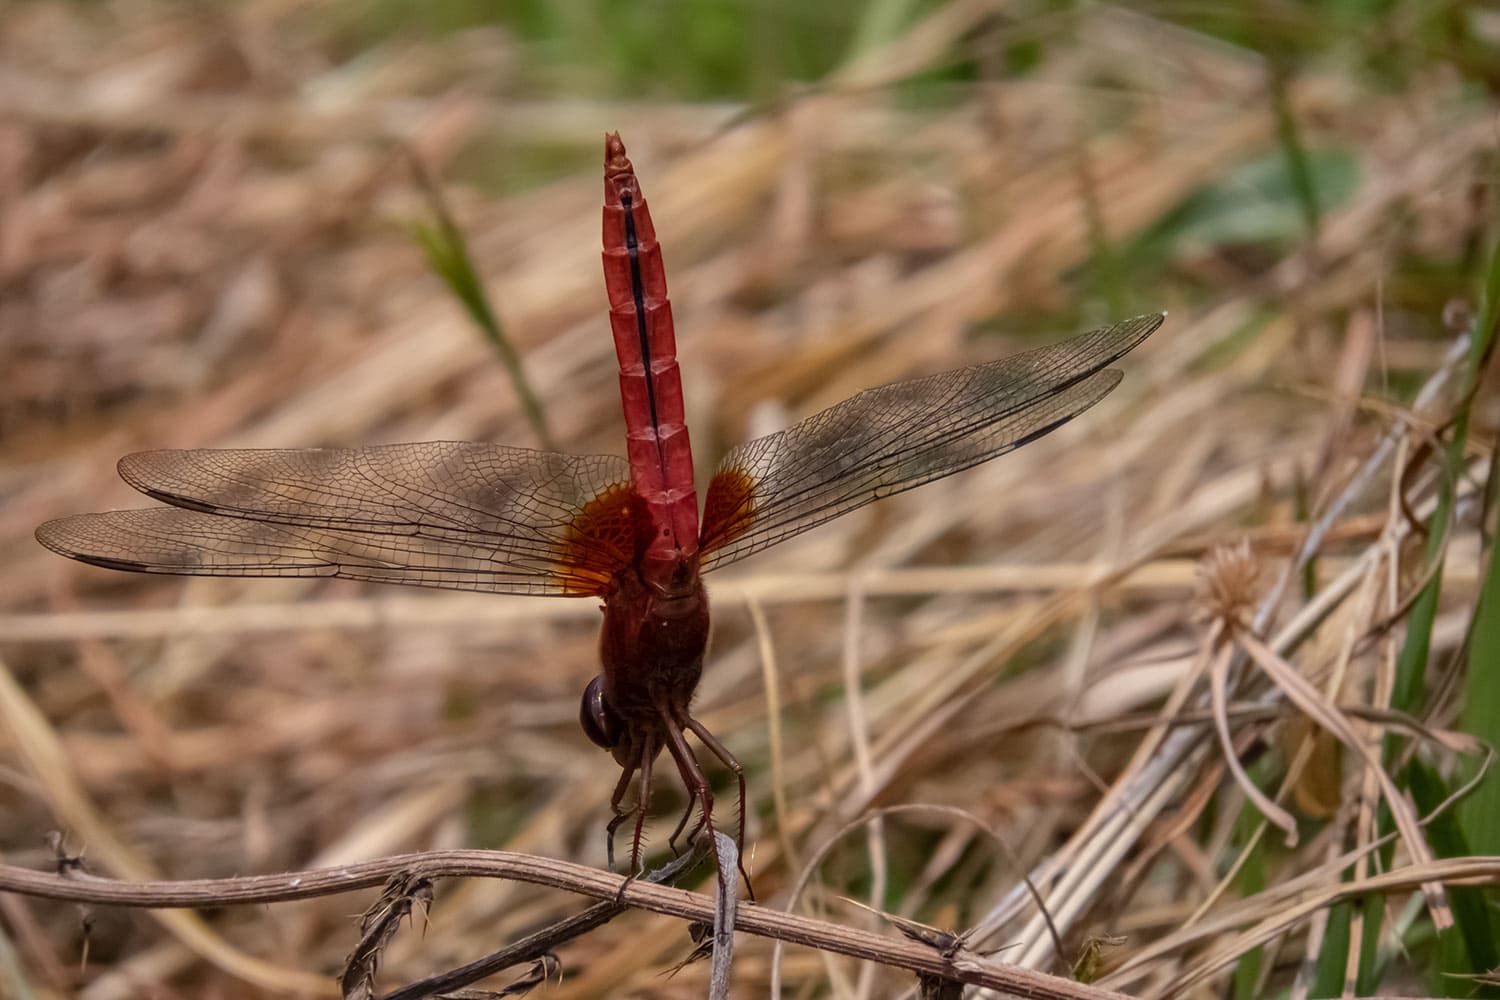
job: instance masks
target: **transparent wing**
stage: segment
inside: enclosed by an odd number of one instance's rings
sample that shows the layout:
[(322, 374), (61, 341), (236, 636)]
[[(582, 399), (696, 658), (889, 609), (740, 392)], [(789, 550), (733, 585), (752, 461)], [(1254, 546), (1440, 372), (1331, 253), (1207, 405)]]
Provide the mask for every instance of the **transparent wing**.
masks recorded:
[(97, 565), (140, 572), (222, 576), (331, 576), (452, 589), (540, 595), (595, 594), (633, 556), (632, 496), (627, 462), (614, 456), (571, 456), (476, 442), (428, 442), (353, 449), (295, 449), (155, 451), (126, 456), (119, 465), (122, 478), (143, 492), (174, 507), (78, 515), (46, 523), (36, 532), (40, 542), (60, 554)]
[(738, 446), (729, 452), (714, 473), (706, 495), (700, 546), (704, 571), (728, 564), (879, 498), (898, 493), (970, 467), (1037, 439), (1093, 405), (1117, 385), (1122, 375), (1106, 368), (1160, 327), (1165, 315), (1152, 313), (998, 361), (866, 390), (785, 430)]

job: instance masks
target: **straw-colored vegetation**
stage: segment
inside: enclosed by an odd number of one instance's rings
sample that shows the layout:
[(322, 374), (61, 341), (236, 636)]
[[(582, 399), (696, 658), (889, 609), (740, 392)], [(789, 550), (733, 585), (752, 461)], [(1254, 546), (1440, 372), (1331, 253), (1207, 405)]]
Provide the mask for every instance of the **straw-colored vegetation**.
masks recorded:
[[(559, 447), (582, 453), (623, 451), (598, 254), (601, 136), (617, 128), (628, 142), (664, 244), (695, 446), (704, 469), (727, 447), (884, 381), (990, 359), (1127, 315), (1169, 308), (1168, 323), (1124, 362), (1123, 386), (1083, 418), (999, 461), (863, 509), (710, 579), (717, 627), (697, 709), (750, 771), (749, 866), (760, 903), (906, 939), (866, 906), (967, 935), (965, 951), (1147, 997), (1477, 994), (1499, 961), (1500, 778), (1473, 788), (1500, 723), (1500, 581), (1490, 555), (1497, 395), (1479, 374), (1497, 316), (1494, 191), (1500, 23), (1463, 3), (1078, 6), (1052, 2), (514, 5), (506, 22), (482, 23), (487, 4), (220, 3), (54, 1), (0, 7), (0, 862), (50, 869), (52, 830), (99, 876), (185, 879), (309, 869), (422, 850), (490, 847), (601, 866), (615, 765), (577, 731), (577, 695), (596, 670), (597, 601), (451, 595), (319, 581), (149, 579), (66, 563), (32, 541), (43, 519), (140, 503), (113, 474), (118, 455), (155, 447), (352, 445), (437, 438), (538, 443), (510, 373), (424, 255), (438, 231), (411, 156), (435, 179)], [(37, 997), (329, 995), (374, 890), (273, 905), (147, 912), (0, 894), (0, 996)], [(577, 895), (514, 881), (452, 878), (383, 951), (381, 990), (474, 959), (585, 906)], [(695, 948), (681, 919), (637, 910), (566, 945), (549, 996), (703, 996), (708, 963), (666, 974)], [(910, 973), (745, 936), (734, 955), (735, 995), (897, 996), (917, 985)], [(656, 864), (684, 798), (668, 775), (649, 831)], [(716, 772), (722, 821), (732, 814), (729, 776)], [(678, 884), (711, 890), (708, 866)]]

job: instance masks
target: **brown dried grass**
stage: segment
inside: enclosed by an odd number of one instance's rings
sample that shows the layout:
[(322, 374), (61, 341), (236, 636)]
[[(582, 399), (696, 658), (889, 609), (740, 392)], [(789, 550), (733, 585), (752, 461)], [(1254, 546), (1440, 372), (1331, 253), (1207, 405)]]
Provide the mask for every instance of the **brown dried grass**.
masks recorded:
[[(247, 0), (220, 14), (156, 4), (25, 4), (0, 17), (0, 559), (0, 651), (37, 713), (35, 730), (0, 726), (0, 842), (8, 862), (45, 865), (44, 834), (60, 827), (108, 874), (195, 877), (312, 866), (435, 847), (498, 847), (602, 864), (602, 827), (615, 767), (576, 732), (576, 696), (596, 668), (594, 603), (378, 591), (338, 582), (143, 580), (61, 562), (30, 539), (42, 519), (136, 502), (112, 472), (116, 456), (149, 447), (286, 446), (467, 438), (529, 444), (511, 386), (401, 228), (423, 208), (401, 157), (412, 149), (441, 176), (470, 147), (593, 149), (607, 126), (626, 135), (666, 249), (696, 444), (706, 465), (727, 445), (888, 379), (989, 359), (1023, 343), (969, 334), (988, 318), (1059, 311), (1092, 253), (1087, 197), (1116, 245), (1126, 245), (1198, 187), (1278, 148), (1259, 61), (1150, 19), (1101, 7), (1075, 25), (1070, 54), (1030, 84), (981, 86), (956, 106), (921, 112), (895, 108), (882, 87), (902, 72), (941, 61), (984, 8), (955, 2), (879, 59), (767, 114), (631, 104), (497, 100), (461, 40), (391, 46), (357, 73), (331, 65), (276, 0)], [(1291, 496), (1300, 475), (1331, 496), (1391, 421), (1351, 398), (1390, 369), (1424, 378), (1438, 363), (1431, 316), (1381, 312), (1396, 247), (1446, 254), (1470, 231), (1469, 192), (1493, 125), (1439, 77), (1386, 95), (1336, 77), (1299, 79), (1295, 107), (1319, 135), (1360, 152), (1361, 186), (1326, 219), (1317, 247), (1255, 270), (1217, 253), (1177, 259), (1162, 287), (1130, 290), (1140, 309), (1172, 308), (1169, 324), (1127, 361), (1124, 386), (1085, 418), (1001, 461), (860, 511), (713, 580), (718, 630), (699, 702), (704, 720), (750, 767), (755, 888), (776, 906), (808, 858), (866, 809), (907, 802), (961, 807), (973, 817), (899, 812), (834, 845), (801, 905), (857, 925), (882, 926), (841, 897), (869, 895), (872, 851), (907, 915), (959, 929), (982, 921), (1048, 858), (1088, 856), (1086, 889), (1052, 895), (1068, 944), (1123, 930), (1120, 959), (1203, 926), (1208, 936), (1159, 953), (1120, 984), (1153, 996), (1285, 900), (1234, 900), (1238, 921), (1213, 923), (1225, 842), (1197, 843), (1185, 832), (1222, 778), (1215, 753), (1184, 757), (1164, 798), (1104, 857), (1074, 836), (1141, 746), (1140, 726), (1192, 675), (1205, 626), (1193, 618), (1194, 562), (1216, 542), (1247, 536), (1274, 579), (1300, 537)], [(582, 169), (509, 198), (451, 183), (448, 195), (561, 440), (578, 452), (618, 451), (619, 422), (597, 255), (598, 176)], [(0, 912), (39, 996), (230, 995), (330, 982), (354, 939), (358, 901), (339, 898), (151, 922), (136, 914), (96, 914), (83, 970), (73, 909), (10, 897)], [(475, 957), (578, 904), (534, 887), (479, 881), (440, 886), (428, 933), (398, 936), (383, 966), (388, 985)], [(660, 975), (692, 947), (675, 921), (633, 913), (568, 948), (558, 995), (702, 995), (706, 966)], [(1371, 562), (1360, 590), (1304, 640), (1302, 670), (1341, 663), (1335, 700), (1359, 699), (1387, 647), (1339, 651), (1340, 638), (1390, 612)], [(1320, 580), (1358, 570), (1390, 522), (1379, 485), (1340, 523)], [(783, 959), (784, 984), (893, 995), (906, 980), (802, 952)], [(987, 941), (1004, 958), (1051, 968), (1046, 937), (1025, 912)], [(1476, 546), (1469, 530), (1449, 550), (1450, 599), (1473, 593)], [(771, 950), (756, 940), (738, 952), (738, 988), (763, 992)], [(1281, 881), (1322, 868), (1335, 837), (1286, 853)], [(1264, 719), (1234, 722), (1242, 750), (1267, 731)], [(1299, 924), (1280, 931), (1283, 961), (1308, 941)], [(1459, 641), (1457, 609), (1438, 628), (1439, 651)]]

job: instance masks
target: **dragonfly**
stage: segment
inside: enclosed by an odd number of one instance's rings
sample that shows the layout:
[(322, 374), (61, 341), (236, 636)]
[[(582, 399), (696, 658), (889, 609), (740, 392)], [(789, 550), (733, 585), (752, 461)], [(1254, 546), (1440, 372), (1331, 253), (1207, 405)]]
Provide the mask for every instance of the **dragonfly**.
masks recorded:
[(328, 577), (487, 593), (603, 599), (599, 673), (583, 690), (579, 719), (587, 738), (610, 753), (622, 771), (610, 799), (609, 859), (618, 827), (634, 817), (631, 866), (639, 871), (655, 761), (666, 752), (689, 793), (686, 809), (668, 841), (673, 848), (696, 814), (688, 840), (713, 831), (714, 793), (687, 734), (733, 774), (738, 785), (740, 845), (745, 840), (746, 772), (734, 756), (691, 712), (709, 638), (711, 612), (702, 577), (869, 503), (974, 466), (1038, 439), (1094, 405), (1118, 385), (1123, 374), (1110, 366), (1161, 326), (1166, 313), (1141, 316), (1000, 360), (867, 389), (803, 421), (730, 449), (715, 469), (699, 506), (662, 251), (635, 171), (618, 134), (609, 134), (604, 149), (603, 267), (626, 432), (626, 456), (564, 454), (484, 442), (442, 441), (349, 448), (155, 450), (124, 456), (118, 470), (125, 482), (165, 506), (77, 515), (47, 522), (35, 533), (43, 546), (97, 567), (143, 573), (241, 577)]

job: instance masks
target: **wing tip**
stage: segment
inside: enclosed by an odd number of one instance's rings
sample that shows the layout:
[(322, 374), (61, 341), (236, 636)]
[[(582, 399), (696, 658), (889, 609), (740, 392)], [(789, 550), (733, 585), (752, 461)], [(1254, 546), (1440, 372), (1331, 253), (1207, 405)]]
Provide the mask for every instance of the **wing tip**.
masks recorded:
[(123, 476), (126, 470), (137, 466), (148, 460), (165, 453), (170, 453), (173, 449), (146, 449), (127, 453), (116, 461), (116, 468)]
[(1100, 337), (1112, 343), (1107, 355), (1100, 359), (1101, 366), (1111, 364), (1140, 345), (1164, 324), (1168, 314), (1166, 310), (1138, 315), (1082, 335), (1081, 338)]
[(160, 459), (165, 456), (193, 456), (193, 449), (151, 449), (127, 454), (120, 458), (116, 464), (117, 474), (129, 486), (150, 498), (180, 509), (212, 514), (222, 512), (220, 508), (210, 502), (158, 485), (169, 480), (173, 473), (170, 468), (163, 474)]
[(1169, 314), (1167, 310), (1160, 311), (1143, 314), (1124, 321), (1121, 325), (1126, 326), (1139, 326), (1144, 330), (1146, 336), (1158, 329), (1163, 325)]
[(170, 573), (171, 571), (138, 561), (119, 559), (87, 553), (77, 552), (64, 554), (70, 558), (81, 563), (103, 569), (137, 573)]
[(61, 518), (47, 521), (37, 527), (32, 534), (35, 540), (44, 547), (57, 554), (70, 557), (69, 551), (62, 547), (62, 543), (58, 539), (58, 534), (61, 525), (71, 518)]
[(131, 572), (152, 572), (150, 565), (137, 560), (121, 559), (88, 550), (71, 529), (77, 525), (88, 522), (98, 516), (91, 514), (78, 514), (45, 522), (36, 528), (33, 534), (37, 542), (55, 554), (85, 564), (107, 569)]
[(141, 493), (150, 495), (150, 485), (146, 474), (148, 465), (157, 456), (161, 455), (167, 449), (152, 449), (128, 453), (119, 458), (116, 464), (116, 471), (121, 480)]
[(1079, 381), (1057, 399), (1065, 401), (1053, 418), (1017, 439), (1006, 451), (1013, 451), (1049, 434), (1082, 414), (1104, 399), (1120, 385), (1125, 375), (1122, 369), (1104, 368)]

